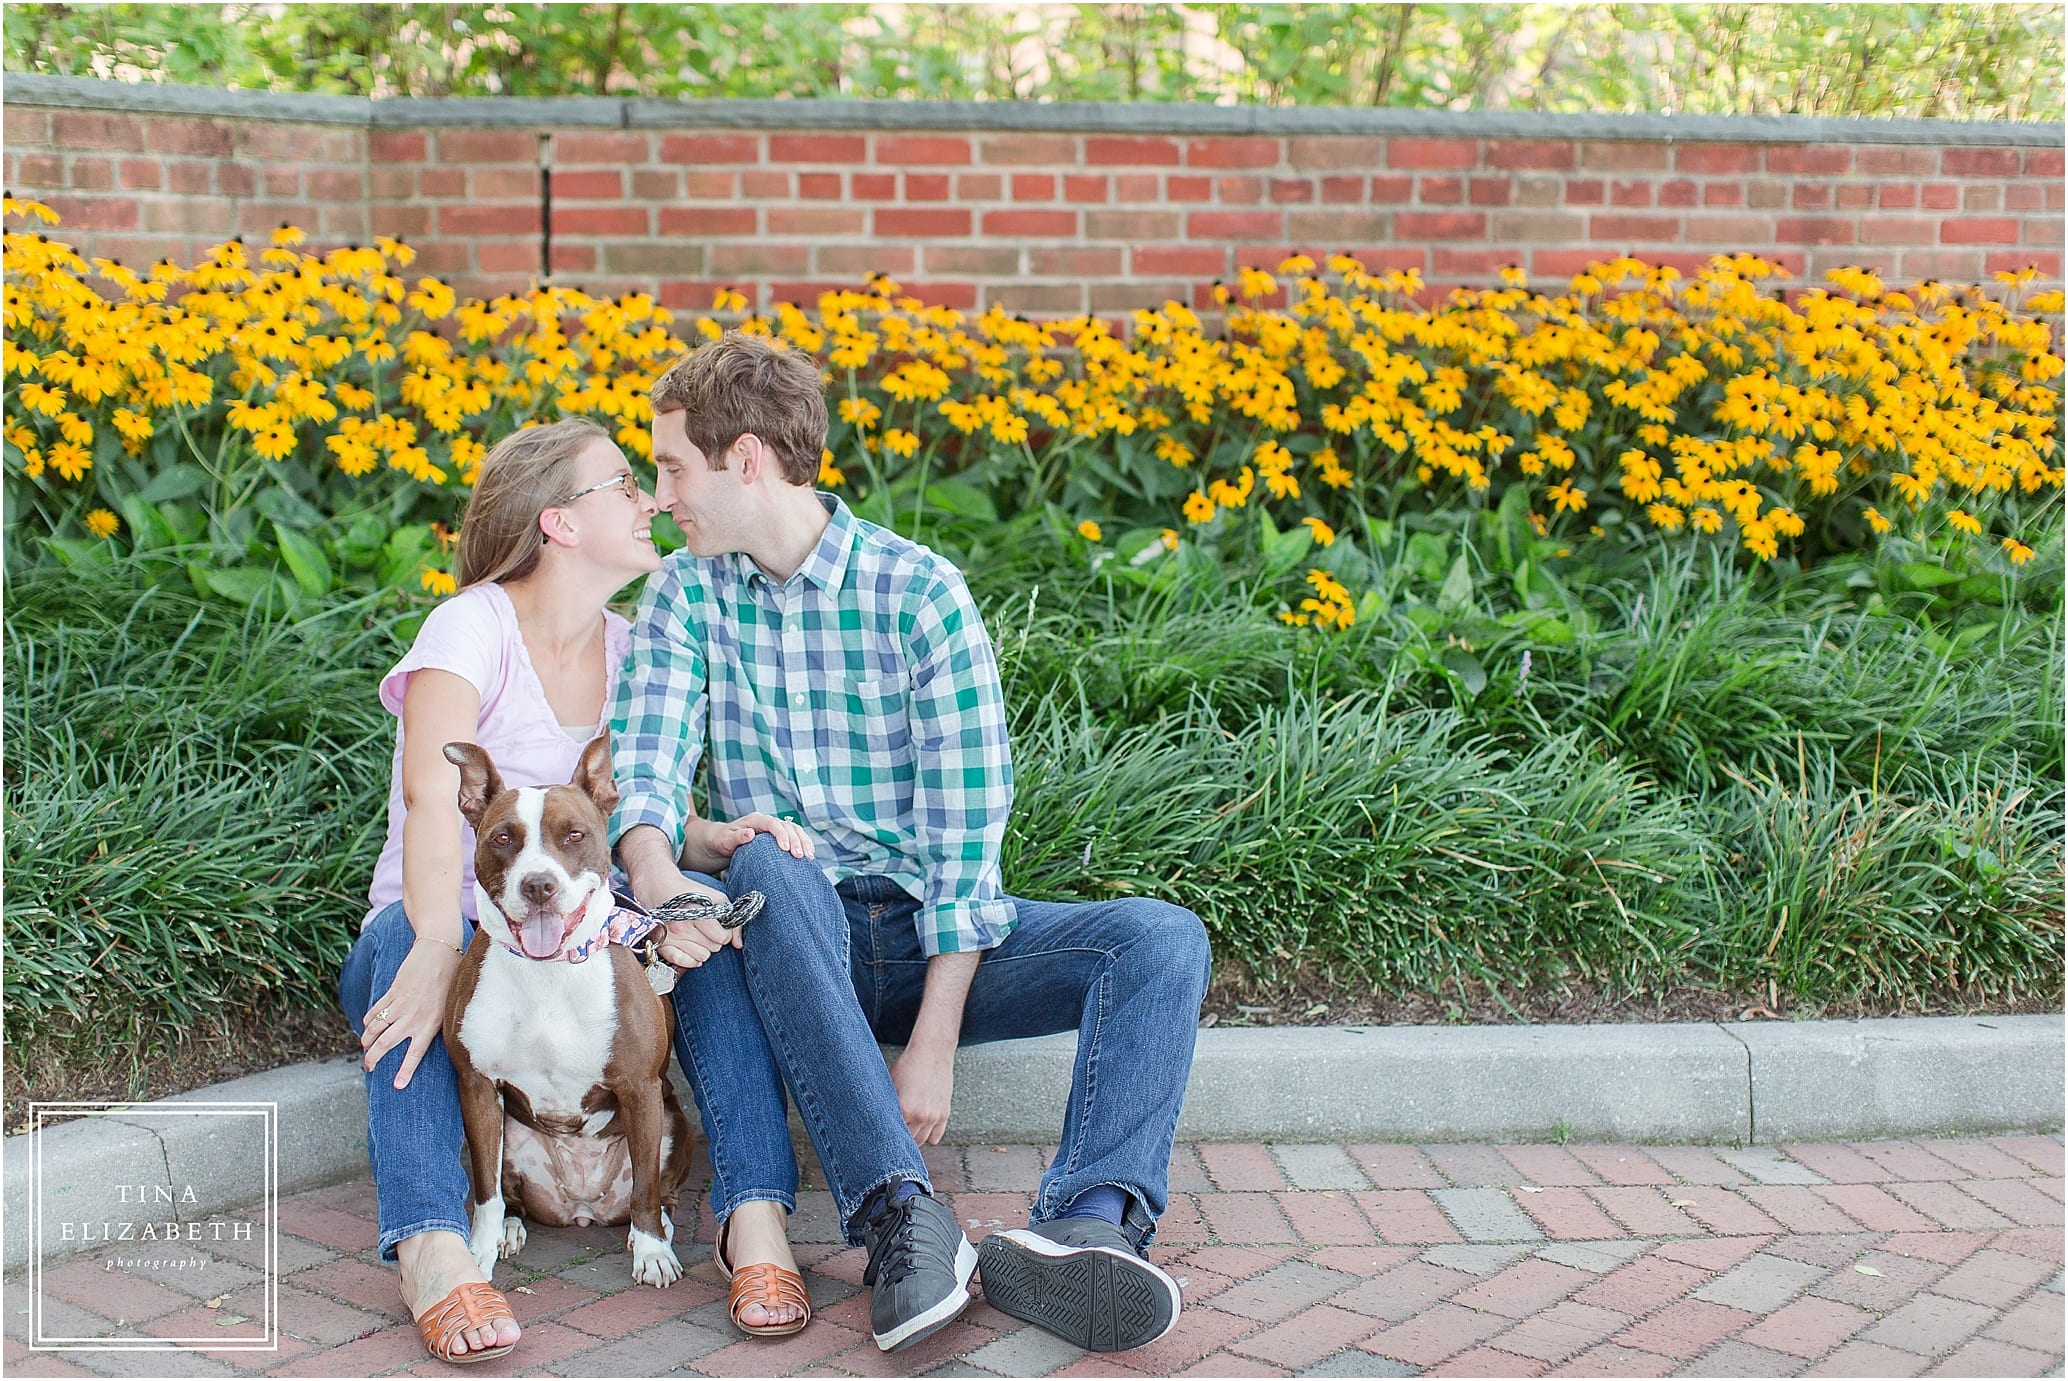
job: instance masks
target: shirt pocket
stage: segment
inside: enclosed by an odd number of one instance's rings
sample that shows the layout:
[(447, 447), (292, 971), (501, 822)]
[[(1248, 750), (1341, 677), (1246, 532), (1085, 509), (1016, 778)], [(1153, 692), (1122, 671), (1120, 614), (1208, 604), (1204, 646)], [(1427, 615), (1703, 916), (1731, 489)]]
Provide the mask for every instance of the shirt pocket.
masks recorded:
[(914, 753), (909, 715), (909, 678), (900, 672), (848, 684), (846, 689), (836, 694), (835, 705), (843, 711), (843, 725), (851, 753), (863, 762), (904, 763), (912, 760)]

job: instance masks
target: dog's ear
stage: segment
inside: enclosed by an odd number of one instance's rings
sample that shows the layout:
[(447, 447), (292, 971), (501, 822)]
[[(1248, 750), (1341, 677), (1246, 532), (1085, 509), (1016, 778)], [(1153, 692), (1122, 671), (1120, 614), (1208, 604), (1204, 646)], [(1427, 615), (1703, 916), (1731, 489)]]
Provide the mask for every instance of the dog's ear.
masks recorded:
[(460, 784), (457, 795), (457, 804), (462, 815), (470, 826), (477, 827), (489, 804), (506, 789), (488, 752), (471, 742), (452, 742), (444, 746), (443, 755), (460, 769)]
[(607, 730), (590, 741), (584, 748), (571, 784), (583, 791), (608, 818), (619, 803), (620, 792), (616, 784), (610, 757), (610, 735)]

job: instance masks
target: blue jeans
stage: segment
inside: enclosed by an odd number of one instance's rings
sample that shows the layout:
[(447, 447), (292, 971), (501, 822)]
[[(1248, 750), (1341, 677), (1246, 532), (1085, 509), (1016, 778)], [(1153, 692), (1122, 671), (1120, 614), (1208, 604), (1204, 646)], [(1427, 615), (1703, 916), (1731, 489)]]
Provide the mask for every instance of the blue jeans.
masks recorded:
[[(398, 1242), (428, 1230), (447, 1230), (466, 1238), (470, 1232), (469, 1182), (462, 1157), (464, 1133), (455, 1072), (441, 1038), (435, 1036), (404, 1090), (392, 1086), (408, 1049), (406, 1042), (389, 1051), (365, 1080), (368, 1100), (367, 1149), (377, 1192), (380, 1257), (393, 1262)], [(416, 937), (400, 901), (378, 913), (360, 934), (346, 960), (339, 979), (339, 1002), (354, 1032), (363, 1034), (365, 1017), (373, 1001), (388, 992)], [(473, 924), (462, 918), (462, 946), (472, 942)]]
[[(794, 859), (761, 834), (735, 853), (723, 886), (730, 896), (759, 889), (768, 907), (744, 932), (744, 951), (727, 948), (681, 978), (674, 991), (677, 1053), (704, 1119), (714, 1169), (713, 1206), (721, 1220), (740, 1203), (761, 1198), (793, 1207), (797, 1176), (783, 1096), (787, 1084), (824, 1169), (842, 1222), (848, 1225), (871, 1190), (893, 1179), (929, 1180), (877, 1044), (907, 1041), (919, 1008), (927, 966), (914, 923), (919, 904), (888, 878), (852, 878), (834, 888), (815, 862)], [(1128, 1193), (1127, 1230), (1145, 1244), (1167, 1206), (1168, 1164), (1211, 966), (1205, 928), (1190, 911), (1152, 898), (1124, 898), (1084, 904), (1015, 900), (1019, 926), (980, 961), (965, 1007), (960, 1038), (966, 1045), (1077, 1030), (1074, 1077), (1056, 1156), (1041, 1180), (1032, 1221), (1051, 1219), (1089, 1187), (1113, 1184)]]

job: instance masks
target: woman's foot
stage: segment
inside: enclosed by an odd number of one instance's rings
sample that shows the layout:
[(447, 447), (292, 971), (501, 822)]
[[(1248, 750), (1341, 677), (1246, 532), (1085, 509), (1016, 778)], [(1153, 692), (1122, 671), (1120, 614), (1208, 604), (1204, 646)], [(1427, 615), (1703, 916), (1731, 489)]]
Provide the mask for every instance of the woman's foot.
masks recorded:
[[(768, 1263), (793, 1274), (799, 1270), (787, 1239), (787, 1211), (776, 1201), (757, 1200), (741, 1204), (720, 1228), (718, 1259), (722, 1270), (729, 1274), (755, 1264)], [(753, 1330), (798, 1324), (808, 1316), (808, 1310), (801, 1305), (774, 1300), (765, 1303), (751, 1300), (740, 1307), (735, 1318), (742, 1327)]]
[[(397, 1246), (402, 1295), (412, 1318), (420, 1317), (462, 1284), (486, 1281), (462, 1236), (451, 1231), (431, 1230), (403, 1239)], [(483, 1326), (465, 1330), (454, 1348), (455, 1354), (476, 1353), (495, 1348), (505, 1348), (517, 1342), (521, 1332), (514, 1319), (504, 1318)]]

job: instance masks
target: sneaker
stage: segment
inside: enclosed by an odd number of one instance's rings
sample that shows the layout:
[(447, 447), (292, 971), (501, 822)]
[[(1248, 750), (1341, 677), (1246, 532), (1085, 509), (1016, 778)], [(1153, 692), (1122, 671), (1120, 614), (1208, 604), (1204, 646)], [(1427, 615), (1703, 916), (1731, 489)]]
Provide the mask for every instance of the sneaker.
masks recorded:
[(865, 1225), (862, 1233), (870, 1254), (862, 1280), (873, 1288), (870, 1315), (873, 1340), (886, 1353), (912, 1346), (954, 1321), (972, 1301), (968, 1287), (978, 1256), (950, 1209), (922, 1192), (897, 1205), (884, 1204)]
[(1002, 1312), (1037, 1325), (1077, 1346), (1095, 1352), (1122, 1352), (1153, 1342), (1174, 1327), (1182, 1302), (1177, 1281), (1148, 1261), (1117, 1226), (1093, 1217), (1073, 1217), (991, 1234), (981, 1245), (980, 1266), (985, 1299)]

